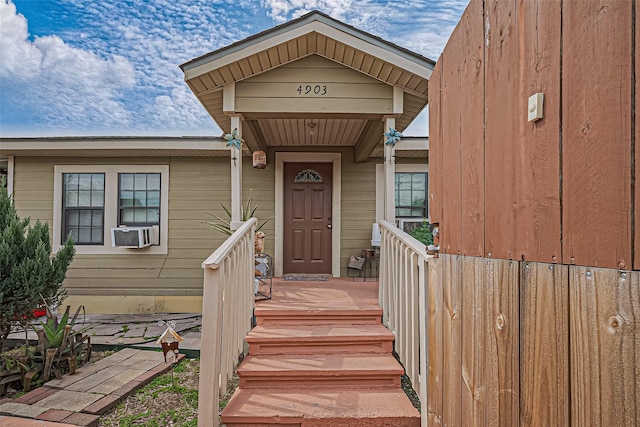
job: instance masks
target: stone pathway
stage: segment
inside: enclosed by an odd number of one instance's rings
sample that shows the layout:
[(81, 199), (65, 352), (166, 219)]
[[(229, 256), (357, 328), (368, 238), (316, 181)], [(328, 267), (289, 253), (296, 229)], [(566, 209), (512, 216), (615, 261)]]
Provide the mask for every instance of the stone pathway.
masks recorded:
[[(16, 399), (0, 400), (0, 427), (22, 427), (85, 426), (98, 427), (99, 417), (137, 390), (147, 384), (154, 378), (171, 370), (171, 365), (164, 363), (163, 352), (126, 348), (97, 362), (84, 365), (73, 375), (65, 375), (62, 379), (49, 381), (44, 385)], [(180, 360), (186, 356), (180, 354)]]
[[(200, 349), (200, 339), (201, 313), (165, 313), (163, 314), (87, 314), (83, 324), (79, 324), (79, 327), (88, 327), (86, 334), (90, 336), (92, 345), (97, 346), (105, 346), (122, 347), (133, 346), (137, 348), (159, 348), (155, 341), (164, 331), (166, 327), (158, 324), (159, 321), (176, 321), (175, 330), (186, 339), (179, 345), (182, 351), (191, 351), (197, 353), (190, 356), (197, 356)], [(12, 342), (19, 345), (25, 341), (24, 331), (17, 331), (9, 335), (7, 342), (10, 346)], [(34, 331), (30, 328), (27, 332), (28, 339), (35, 342), (37, 337)], [(81, 315), (79, 322), (83, 319)]]

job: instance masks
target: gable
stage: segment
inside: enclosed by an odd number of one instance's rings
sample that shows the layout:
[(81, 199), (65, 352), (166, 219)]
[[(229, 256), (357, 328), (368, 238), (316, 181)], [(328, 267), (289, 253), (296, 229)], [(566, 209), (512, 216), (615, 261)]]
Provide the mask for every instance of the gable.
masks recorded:
[(275, 110), (281, 113), (348, 113), (391, 114), (393, 107), (393, 87), (361, 73), (317, 55), (311, 55), (275, 69), (236, 83), (234, 111), (242, 113), (253, 112), (270, 112)]

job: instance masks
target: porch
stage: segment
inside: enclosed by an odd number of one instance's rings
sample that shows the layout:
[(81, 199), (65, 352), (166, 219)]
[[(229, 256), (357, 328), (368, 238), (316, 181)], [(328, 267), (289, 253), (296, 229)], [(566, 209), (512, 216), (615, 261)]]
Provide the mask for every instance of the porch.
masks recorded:
[[(426, 345), (426, 328), (419, 326), (419, 318), (425, 319), (427, 260), (424, 246), (389, 223), (381, 221), (380, 281), (355, 281), (351, 278), (332, 277), (325, 281), (284, 281), (280, 278), (273, 278), (272, 299), (254, 303), (253, 272), (253, 237), (256, 220), (252, 219), (244, 224), (215, 252), (203, 264), (205, 272), (198, 426), (218, 426), (219, 397), (225, 390), (238, 360), (244, 357), (238, 368), (239, 388), (222, 413), (221, 421), (228, 426), (252, 425), (326, 426), (420, 426), (422, 417), (401, 388), (401, 377), (405, 373), (421, 396), (422, 407), (426, 407), (426, 384), (418, 373), (426, 371), (426, 358), (420, 361), (419, 354), (427, 354), (426, 347), (420, 352), (419, 344)], [(394, 347), (401, 364), (391, 354)]]

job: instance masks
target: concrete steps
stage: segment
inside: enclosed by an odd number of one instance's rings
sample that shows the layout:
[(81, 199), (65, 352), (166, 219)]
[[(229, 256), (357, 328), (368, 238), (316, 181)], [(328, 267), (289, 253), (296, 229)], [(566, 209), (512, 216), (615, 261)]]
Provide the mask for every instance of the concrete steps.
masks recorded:
[(391, 354), (385, 355), (380, 354), (368, 355), (353, 354), (347, 355), (291, 355), (287, 356), (275, 355), (248, 356), (238, 369), (239, 381), (239, 388), (298, 388), (329, 389), (338, 387), (343, 388), (397, 388), (401, 386), (400, 379), (404, 372), (402, 368)]
[(315, 354), (331, 347), (332, 354), (351, 354), (356, 353), (363, 354), (374, 353), (391, 354), (394, 335), (380, 323), (373, 325), (303, 325), (257, 326), (248, 334), (246, 340), (250, 347), (250, 355), (297, 354)]
[(382, 309), (377, 305), (366, 303), (361, 304), (328, 302), (288, 303), (280, 304), (274, 301), (273, 305), (263, 304), (255, 308), (257, 325), (268, 326), (295, 325), (366, 325), (375, 325), (381, 323)]
[[(228, 427), (420, 427), (420, 417), (402, 389), (400, 379), (404, 371), (392, 355), (393, 334), (381, 324), (381, 310), (377, 304), (377, 289), (343, 281), (338, 283), (337, 292), (332, 292), (331, 283), (311, 284), (305, 283), (298, 289), (294, 283), (287, 284), (292, 296), (288, 298), (282, 288), (275, 293), (282, 298), (262, 302), (255, 310), (257, 325), (248, 335), (249, 353), (238, 368), (239, 387), (222, 413), (221, 421)], [(305, 300), (305, 295), (313, 296)]]
[(239, 387), (233, 397), (223, 412), (222, 421), (228, 427), (273, 427), (277, 426), (298, 427), (420, 427), (420, 421), (418, 413), (402, 391), (393, 390), (311, 390), (307, 389), (295, 390), (244, 390)]

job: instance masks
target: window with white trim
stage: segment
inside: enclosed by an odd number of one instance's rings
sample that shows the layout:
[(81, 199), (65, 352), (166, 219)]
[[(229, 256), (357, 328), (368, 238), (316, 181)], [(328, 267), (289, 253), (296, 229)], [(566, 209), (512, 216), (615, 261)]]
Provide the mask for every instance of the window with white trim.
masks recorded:
[(104, 237), (104, 200), (105, 178), (104, 173), (64, 173), (63, 177), (62, 216), (62, 245), (70, 234), (76, 245), (102, 245)]
[(169, 165), (55, 165), (54, 170), (54, 200), (53, 223), (54, 251), (61, 246), (70, 233), (76, 244), (77, 254), (97, 254), (124, 253), (133, 250), (111, 246), (111, 229), (118, 227), (153, 226), (155, 244), (138, 252), (149, 254), (166, 254), (168, 245), (168, 207)]
[(118, 225), (137, 226), (148, 226), (159, 225), (160, 219), (160, 205), (161, 175), (158, 173), (119, 173), (119, 204)]

